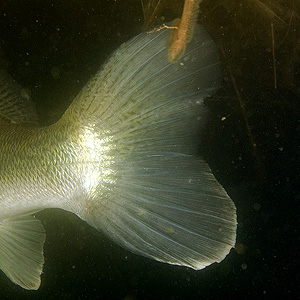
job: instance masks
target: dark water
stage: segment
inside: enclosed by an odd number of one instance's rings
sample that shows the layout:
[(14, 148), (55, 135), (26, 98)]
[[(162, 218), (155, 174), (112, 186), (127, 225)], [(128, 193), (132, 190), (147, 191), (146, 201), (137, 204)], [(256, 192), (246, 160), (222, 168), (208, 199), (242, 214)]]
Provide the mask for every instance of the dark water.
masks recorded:
[[(40, 289), (36, 291), (26, 291), (12, 284), (4, 275), (0, 273), (0, 299), (207, 299), (275, 299), (295, 299), (299, 291), (300, 280), (299, 269), (299, 244), (300, 191), (299, 187), (300, 155), (300, 8), (297, 1), (247, 1), (203, 1), (201, 21), (213, 36), (219, 47), (224, 70), (224, 85), (215, 98), (206, 101), (211, 113), (203, 139), (203, 145), (200, 150), (210, 164), (218, 180), (222, 183), (237, 206), (239, 227), (236, 246), (222, 263), (213, 265), (201, 271), (166, 265), (134, 255), (119, 247), (71, 214), (56, 210), (48, 210), (39, 214), (47, 231), (44, 272)], [(29, 90), (36, 105), (42, 124), (49, 124), (58, 119), (84, 84), (113, 50), (123, 42), (140, 32), (143, 25), (143, 14), (139, 0), (83, 1), (1, 0), (0, 5), (0, 67), (5, 69), (23, 86)], [(168, 21), (180, 15), (180, 1), (166, 1), (161, 13)]]

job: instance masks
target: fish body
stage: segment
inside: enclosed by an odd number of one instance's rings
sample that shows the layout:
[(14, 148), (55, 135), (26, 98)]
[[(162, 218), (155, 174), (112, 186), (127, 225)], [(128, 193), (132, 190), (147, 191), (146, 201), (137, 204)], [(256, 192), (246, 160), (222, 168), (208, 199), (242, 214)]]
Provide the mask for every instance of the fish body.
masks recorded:
[(20, 95), (17, 84), (5, 74), (0, 74), (0, 177), (0, 268), (15, 283), (27, 289), (37, 289), (40, 285), (40, 278), (44, 261), (43, 250), (45, 231), (42, 224), (33, 214), (46, 208), (60, 208), (74, 213), (92, 226), (100, 230), (117, 243), (132, 252), (164, 262), (199, 269), (224, 259), (235, 243), (236, 229), (236, 210), (232, 201), (202, 158), (197, 156), (199, 130), (207, 113), (202, 100), (214, 93), (220, 85), (221, 73), (216, 45), (202, 27), (198, 26), (193, 38), (182, 57), (173, 63), (168, 61), (167, 46), (170, 31), (164, 30), (149, 34), (142, 33), (120, 47), (81, 91), (59, 121), (47, 127), (38, 127), (32, 103)]

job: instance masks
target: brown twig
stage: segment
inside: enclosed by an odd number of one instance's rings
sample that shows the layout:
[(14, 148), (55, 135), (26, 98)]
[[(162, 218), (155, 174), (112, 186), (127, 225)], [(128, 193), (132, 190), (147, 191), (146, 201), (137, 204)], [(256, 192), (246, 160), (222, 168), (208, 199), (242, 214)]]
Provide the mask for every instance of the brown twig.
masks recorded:
[(274, 81), (274, 88), (277, 89), (277, 78), (276, 63), (275, 50), (275, 46), (274, 29), (273, 22), (271, 22), (271, 31), (272, 45), (272, 49), (273, 65)]
[(162, 0), (157, 0), (157, 2), (154, 7), (155, 8), (152, 8), (153, 4), (153, 1), (147, 1), (147, 4), (145, 5), (143, 0), (141, 0), (141, 2), (144, 18), (144, 24), (143, 26), (144, 30), (148, 29), (150, 25), (153, 21), (155, 17), (156, 13), (157, 15), (162, 6), (161, 5)]
[(179, 58), (183, 54), (188, 43), (193, 34), (193, 31), (196, 24), (199, 11), (199, 5), (202, 0), (185, 0), (185, 2), (181, 19), (176, 19), (173, 24), (174, 26), (179, 28), (175, 29), (173, 34), (171, 43), (169, 48), (168, 55), (169, 61), (173, 62)]

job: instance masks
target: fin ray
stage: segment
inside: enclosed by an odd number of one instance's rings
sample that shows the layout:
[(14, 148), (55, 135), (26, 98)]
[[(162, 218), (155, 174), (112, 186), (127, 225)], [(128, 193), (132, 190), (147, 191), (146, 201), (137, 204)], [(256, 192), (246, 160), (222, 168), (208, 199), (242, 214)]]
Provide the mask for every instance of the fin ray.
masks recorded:
[(179, 265), (186, 265), (195, 269), (200, 269), (214, 262), (221, 262), (235, 243), (236, 217), (234, 204), (220, 184), (213, 178), (208, 166), (201, 159), (191, 156), (166, 155), (160, 156), (155, 153), (149, 158), (138, 164), (134, 161), (123, 162), (118, 171), (117, 184), (110, 189), (109, 198), (99, 204), (99, 208), (95, 208), (92, 215), (89, 215), (87, 220), (90, 224), (103, 231), (120, 245), (136, 253), (153, 258), (157, 260)]
[(15, 283), (26, 289), (35, 290), (39, 288), (40, 284), (40, 278), (44, 261), (43, 252), (43, 247), (45, 239), (45, 233), (44, 228), (40, 221), (31, 216), (24, 216), (13, 219), (7, 219), (1, 222), (0, 223), (0, 269)]
[[(65, 121), (79, 120), (83, 125), (83, 130), (93, 131), (96, 142), (92, 147), (92, 154), (100, 159), (105, 157), (105, 166), (89, 163), (93, 171), (99, 170), (99, 181), (95, 180), (92, 189), (82, 204), (83, 209), (77, 214), (91, 225), (102, 231), (120, 245), (133, 252), (168, 263), (188, 266), (195, 269), (200, 269), (214, 262), (220, 262), (235, 244), (236, 224), (236, 213), (234, 204), (221, 185), (217, 182), (207, 164), (200, 158), (193, 155), (197, 150), (199, 135), (198, 129), (206, 115), (206, 109), (203, 103), (204, 98), (213, 94), (220, 85), (221, 74), (219, 58), (216, 45), (202, 27), (197, 26), (194, 37), (189, 44), (184, 54), (174, 63), (169, 62), (167, 42), (171, 31), (165, 30), (151, 34), (143, 33), (119, 48), (96, 75), (81, 91), (63, 117)], [(94, 151), (96, 147), (103, 156)]]

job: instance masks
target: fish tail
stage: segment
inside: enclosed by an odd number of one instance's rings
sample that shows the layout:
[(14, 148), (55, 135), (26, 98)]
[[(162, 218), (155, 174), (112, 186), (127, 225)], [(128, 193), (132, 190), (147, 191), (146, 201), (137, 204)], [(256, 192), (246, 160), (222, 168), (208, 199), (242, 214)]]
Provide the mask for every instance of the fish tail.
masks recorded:
[(221, 262), (235, 244), (236, 228), (236, 210), (232, 201), (223, 188), (216, 180), (207, 164), (195, 154), (199, 145), (199, 129), (203, 128), (206, 112), (203, 100), (214, 93), (220, 85), (221, 76), (220, 65), (216, 45), (202, 27), (196, 26), (194, 35), (182, 57), (173, 63), (169, 63), (167, 43), (171, 32), (167, 29), (151, 33), (142, 33), (119, 48), (80, 93), (63, 117), (65, 121), (80, 122), (83, 129), (82, 140), (87, 137), (86, 147), (88, 151), (90, 172), (83, 184), (88, 192), (81, 205), (80, 217), (103, 232), (121, 246), (135, 253), (171, 264), (188, 266), (195, 269), (200, 269), (214, 262)]

